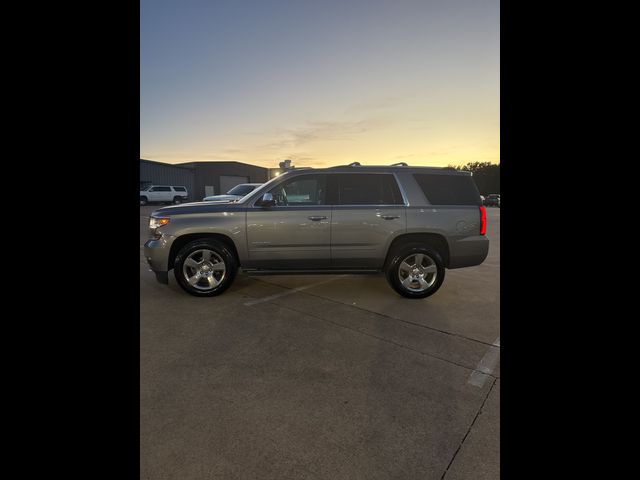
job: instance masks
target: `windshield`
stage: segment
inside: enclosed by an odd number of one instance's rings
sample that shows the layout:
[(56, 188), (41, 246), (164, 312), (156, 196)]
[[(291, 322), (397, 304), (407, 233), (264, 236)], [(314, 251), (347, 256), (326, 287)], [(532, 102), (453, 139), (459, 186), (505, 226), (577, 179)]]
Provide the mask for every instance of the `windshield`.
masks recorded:
[(227, 192), (227, 194), (231, 195), (244, 196), (251, 192), (256, 188), (257, 188), (257, 185), (249, 185), (241, 184), (236, 186)]

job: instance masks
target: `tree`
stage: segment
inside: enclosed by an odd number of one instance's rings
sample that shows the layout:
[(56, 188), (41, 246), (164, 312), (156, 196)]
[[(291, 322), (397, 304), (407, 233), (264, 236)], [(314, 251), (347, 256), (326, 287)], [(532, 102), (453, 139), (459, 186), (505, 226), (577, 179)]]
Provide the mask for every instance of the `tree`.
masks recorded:
[(494, 193), (500, 194), (500, 164), (493, 164), (489, 162), (470, 162), (463, 166), (457, 166), (449, 165), (449, 168), (453, 168), (459, 171), (468, 171), (472, 172), (474, 180), (480, 193), (485, 196)]

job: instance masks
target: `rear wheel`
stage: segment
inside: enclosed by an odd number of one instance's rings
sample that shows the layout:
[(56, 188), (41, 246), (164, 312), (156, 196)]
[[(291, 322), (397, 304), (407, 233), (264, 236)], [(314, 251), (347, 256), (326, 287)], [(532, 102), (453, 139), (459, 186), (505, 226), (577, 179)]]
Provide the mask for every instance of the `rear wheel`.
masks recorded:
[(425, 298), (435, 293), (443, 283), (445, 274), (445, 268), (440, 254), (430, 246), (415, 243), (401, 246), (395, 250), (388, 265), (386, 272), (387, 279), (390, 284), (399, 294), (408, 298)]
[(195, 296), (215, 296), (221, 294), (232, 284), (238, 269), (236, 258), (224, 244), (212, 239), (196, 240), (184, 246), (177, 255), (174, 264), (174, 274), (179, 285), (187, 292)]
[(173, 202), (173, 204), (180, 204), (182, 203), (182, 199), (179, 197), (174, 197)]

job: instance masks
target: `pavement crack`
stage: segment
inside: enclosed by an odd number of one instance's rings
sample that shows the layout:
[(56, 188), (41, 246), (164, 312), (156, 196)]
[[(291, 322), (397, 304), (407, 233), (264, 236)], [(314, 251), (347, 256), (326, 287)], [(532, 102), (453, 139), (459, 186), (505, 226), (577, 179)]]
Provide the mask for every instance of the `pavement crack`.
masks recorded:
[[(402, 344), (361, 330), (356, 328), (333, 321), (308, 312), (270, 301), (275, 306), (320, 320), (326, 323), (358, 333), (362, 335), (370, 337), (419, 354), (425, 356), (439, 360), (462, 368), (472, 372), (477, 370), (475, 368), (455, 362), (446, 358), (419, 350), (413, 348)], [(484, 373), (490, 378), (497, 379), (495, 375)], [(349, 305), (336, 302), (344, 305)]]
[(494, 387), (497, 379), (495, 377), (485, 397), (467, 431), (459, 445), (442, 475), (440, 480), (444, 480), (450, 468), (461, 449), (463, 445), (480, 415), (488, 398)]
[[(491, 343), (444, 330), (422, 324), (399, 318), (377, 312), (354, 305), (342, 302), (329, 298), (314, 294), (307, 291), (301, 291), (298, 293), (311, 296), (337, 304), (346, 306), (360, 310), (390, 320), (398, 321), (418, 327), (456, 337), (491, 347), (491, 346), (499, 348), (501, 347)], [(292, 288), (272, 283), (256, 278), (248, 277), (250, 279), (267, 285), (274, 286), (289, 290), (296, 290)]]

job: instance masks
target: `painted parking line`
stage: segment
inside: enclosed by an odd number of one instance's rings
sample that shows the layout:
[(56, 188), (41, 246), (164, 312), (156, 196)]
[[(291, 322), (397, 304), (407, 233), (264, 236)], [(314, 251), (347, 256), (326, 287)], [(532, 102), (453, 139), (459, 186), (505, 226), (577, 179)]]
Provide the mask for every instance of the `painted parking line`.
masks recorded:
[(340, 278), (344, 278), (350, 275), (347, 274), (334, 277), (330, 279), (293, 289), (291, 289), (281, 293), (258, 299), (252, 300), (248, 302), (244, 303), (244, 306), (251, 306), (262, 303), (293, 294), (297, 292), (334, 281)]
[(498, 337), (494, 343), (489, 348), (487, 352), (480, 361), (474, 371), (469, 375), (468, 383), (478, 387), (482, 387), (486, 381), (488, 377), (492, 374), (500, 355), (500, 337)]

